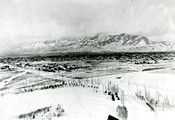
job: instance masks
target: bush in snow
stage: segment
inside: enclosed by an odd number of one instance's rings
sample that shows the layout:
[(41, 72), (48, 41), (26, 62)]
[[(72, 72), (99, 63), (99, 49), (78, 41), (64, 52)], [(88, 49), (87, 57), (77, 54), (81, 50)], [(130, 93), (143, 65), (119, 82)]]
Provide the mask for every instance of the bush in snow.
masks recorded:
[(46, 107), (39, 109), (36, 110), (29, 113), (19, 115), (18, 118), (23, 119), (27, 119), (38, 120), (42, 120), (40, 119), (45, 120), (43, 117), (45, 117), (42, 115), (46, 115), (47, 117), (51, 117), (52, 115), (56, 117), (58, 117), (63, 116), (65, 112), (62, 106), (60, 105), (56, 105), (58, 106), (52, 106)]
[(46, 113), (50, 111), (51, 106), (47, 107), (46, 107), (39, 109), (38, 109), (29, 113), (19, 115), (18, 117), (21, 119), (30, 118), (34, 119), (35, 117), (36, 116), (42, 113)]
[[(145, 101), (145, 102), (151, 106), (159, 108), (159, 107), (163, 109), (164, 110), (166, 108), (173, 107), (173, 103), (169, 102), (171, 101), (167, 96), (165, 97), (160, 94), (159, 91), (154, 92), (154, 93), (152, 91), (152, 93), (145, 88), (144, 92), (140, 90), (137, 90), (135, 94), (137, 98), (138, 98)], [(155, 94), (156, 95), (151, 95), (154, 94)]]
[(146, 99), (145, 98), (141, 90), (137, 90), (135, 94), (137, 98), (141, 99), (142, 100)]
[(164, 109), (172, 106), (170, 103), (170, 99), (169, 101), (168, 97), (164, 97), (163, 99), (162, 97), (161, 106), (163, 109), (164, 111)]
[(65, 112), (61, 105), (58, 105), (56, 108), (56, 109), (55, 113), (57, 117), (59, 117), (65, 114), (63, 113)]
[(117, 113), (119, 117), (123, 120), (126, 120), (128, 117), (128, 112), (126, 107), (124, 106), (117, 106)]
[(145, 98), (147, 102), (150, 102), (151, 100), (151, 96), (150, 92), (148, 92), (145, 88)]

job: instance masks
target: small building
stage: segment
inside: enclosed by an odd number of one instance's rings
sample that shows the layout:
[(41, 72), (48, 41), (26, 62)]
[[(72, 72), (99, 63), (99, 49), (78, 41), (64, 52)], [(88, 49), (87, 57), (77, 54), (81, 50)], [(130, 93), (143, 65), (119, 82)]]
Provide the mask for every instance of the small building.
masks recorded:
[(119, 119), (114, 117), (110, 115), (109, 115), (107, 120), (119, 120)]

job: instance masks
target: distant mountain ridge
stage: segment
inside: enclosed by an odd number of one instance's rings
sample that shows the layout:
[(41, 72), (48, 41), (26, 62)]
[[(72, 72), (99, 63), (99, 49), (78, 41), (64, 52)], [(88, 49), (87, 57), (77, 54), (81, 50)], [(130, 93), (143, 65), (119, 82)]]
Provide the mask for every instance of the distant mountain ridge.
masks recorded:
[(17, 48), (14, 52), (21, 54), (36, 54), (42, 54), (57, 53), (76, 52), (168, 52), (175, 51), (175, 43), (167, 42), (154, 42), (150, 40), (146, 37), (145, 36), (133, 35), (123, 33), (118, 35), (114, 34), (97, 34), (92, 36), (84, 37), (70, 38), (66, 38), (59, 40), (47, 40), (43, 42), (38, 42), (31, 45), (24, 45), (20, 47)]

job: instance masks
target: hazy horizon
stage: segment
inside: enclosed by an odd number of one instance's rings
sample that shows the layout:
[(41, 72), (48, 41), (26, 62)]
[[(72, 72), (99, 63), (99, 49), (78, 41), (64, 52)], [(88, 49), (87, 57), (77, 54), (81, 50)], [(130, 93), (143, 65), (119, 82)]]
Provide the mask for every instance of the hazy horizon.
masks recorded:
[(79, 36), (90, 35), (100, 33), (114, 33), (118, 34), (122, 33), (143, 35), (155, 41), (161, 41), (166, 40), (171, 41), (175, 41), (174, 37), (175, 29), (175, 0), (165, 0), (167, 1), (159, 0), (98, 0), (34, 0), (2, 0), (0, 3), (0, 45), (1, 49), (18, 44), (26, 44), (41, 41), (53, 39), (59, 39), (63, 37), (75, 36)]

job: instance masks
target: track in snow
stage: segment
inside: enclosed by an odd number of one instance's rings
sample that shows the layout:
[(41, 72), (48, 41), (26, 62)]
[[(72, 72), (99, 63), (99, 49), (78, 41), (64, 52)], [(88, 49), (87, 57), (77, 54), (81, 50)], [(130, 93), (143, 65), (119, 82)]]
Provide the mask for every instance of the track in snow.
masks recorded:
[(157, 120), (156, 113), (151, 111), (146, 105), (143, 101), (139, 100), (135, 97), (135, 95), (131, 89), (129, 87), (129, 81), (121, 81), (120, 84), (121, 82), (120, 86), (125, 93), (125, 106), (127, 107), (128, 111), (128, 120)]

